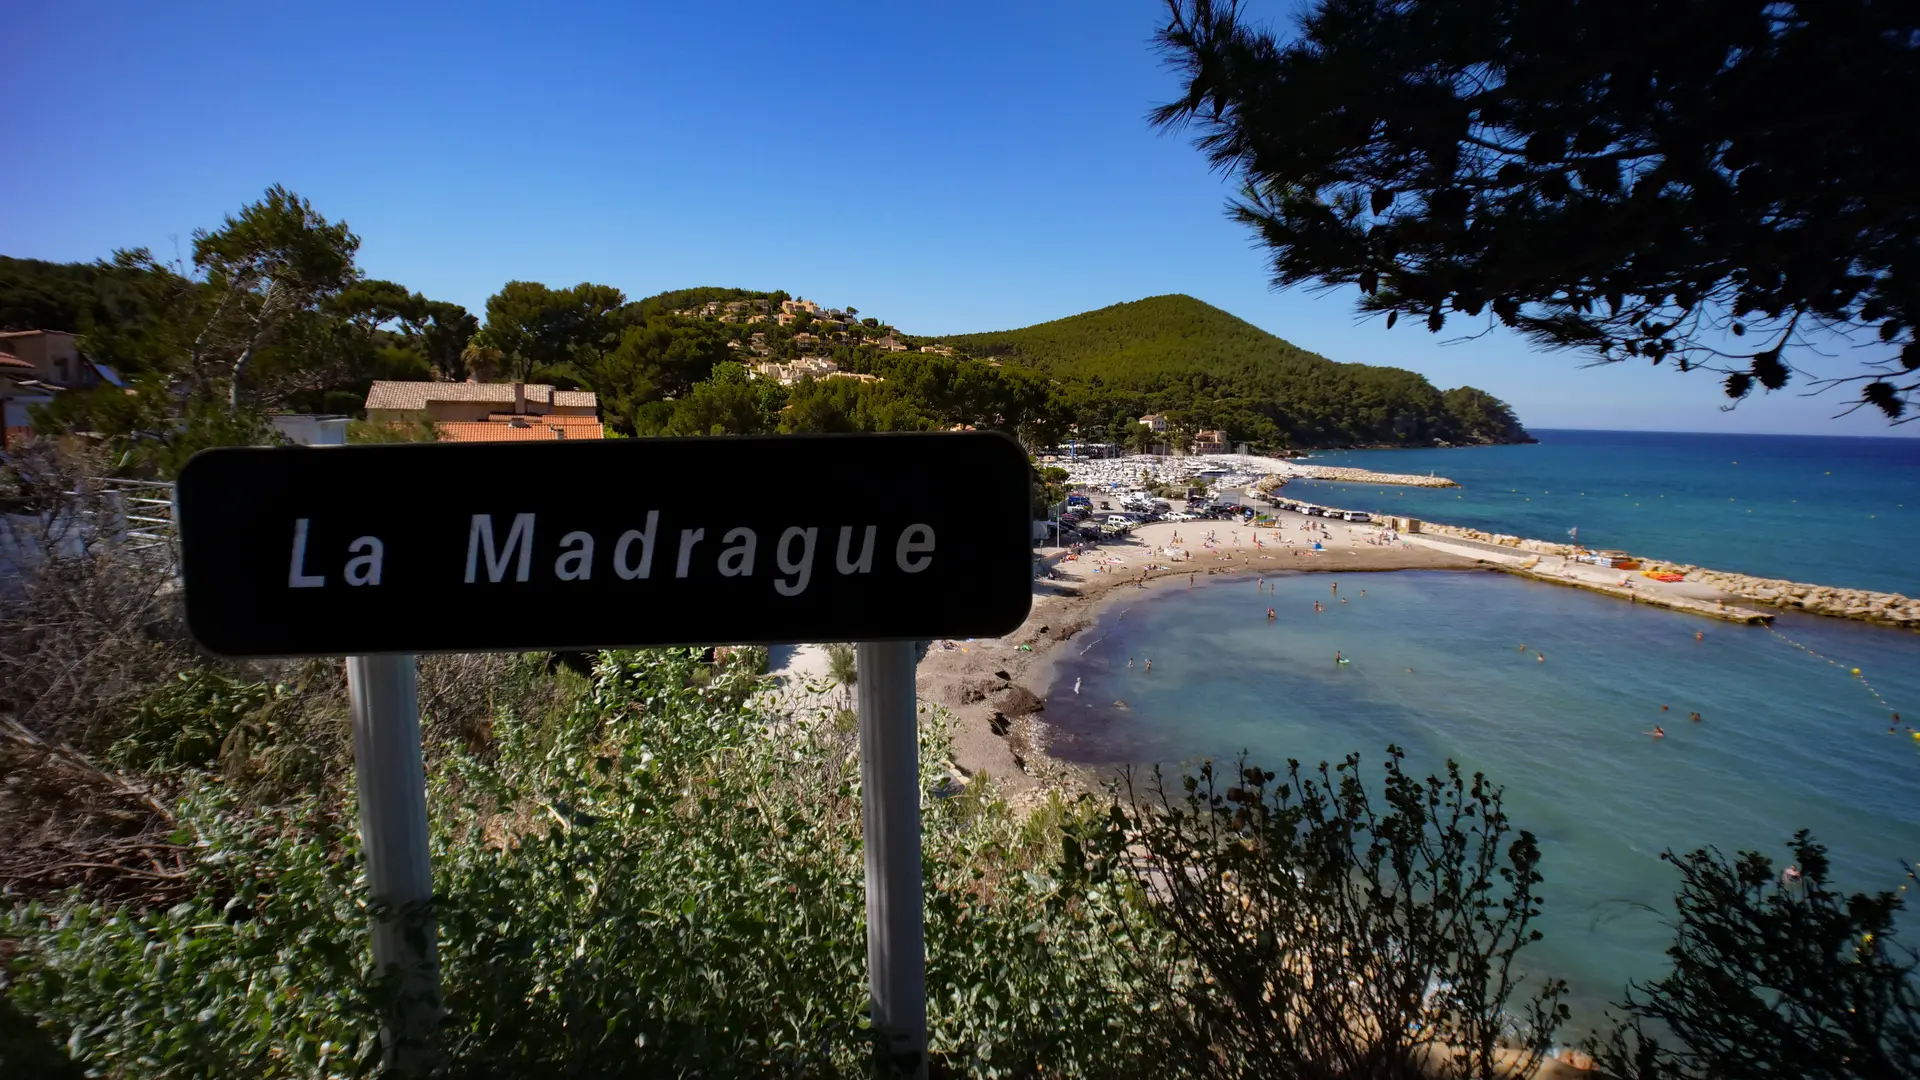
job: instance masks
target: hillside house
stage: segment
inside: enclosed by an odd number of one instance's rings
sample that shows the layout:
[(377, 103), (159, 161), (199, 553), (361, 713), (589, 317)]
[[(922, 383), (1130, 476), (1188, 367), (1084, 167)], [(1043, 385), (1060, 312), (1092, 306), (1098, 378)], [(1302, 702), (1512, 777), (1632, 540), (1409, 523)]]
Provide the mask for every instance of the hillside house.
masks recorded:
[(1147, 414), (1138, 419), (1139, 424), (1148, 428), (1155, 433), (1164, 433), (1168, 430), (1167, 419), (1163, 414)]
[(591, 391), (559, 390), (547, 384), (455, 382), (409, 382), (374, 381), (365, 403), (369, 422), (399, 424), (427, 421), (433, 423), (442, 441), (547, 441), (571, 438), (604, 438), (604, 430), (597, 416), (597, 396)]
[(34, 406), (49, 404), (57, 394), (69, 390), (84, 389), (104, 384), (124, 386), (123, 380), (110, 368), (85, 356), (79, 349), (75, 335), (62, 331), (31, 330), (0, 333), (0, 447), (13, 445), (32, 434), (29, 411)]
[(951, 346), (943, 344), (932, 344), (922, 346), (919, 351), (923, 353), (927, 353), (950, 357), (954, 354), (954, 350)]
[(1221, 430), (1205, 429), (1196, 433), (1191, 443), (1190, 452), (1196, 454), (1219, 454), (1227, 452), (1227, 443), (1225, 435)]
[(909, 346), (890, 335), (874, 340), (871, 344), (878, 348), (888, 351), (907, 351)]
[(873, 376), (853, 376), (848, 373), (839, 372), (837, 363), (829, 359), (815, 356), (804, 356), (789, 363), (766, 362), (753, 365), (753, 373), (755, 377), (771, 379), (784, 386), (809, 377), (817, 379), (840, 377), (856, 377), (866, 381), (871, 380)]

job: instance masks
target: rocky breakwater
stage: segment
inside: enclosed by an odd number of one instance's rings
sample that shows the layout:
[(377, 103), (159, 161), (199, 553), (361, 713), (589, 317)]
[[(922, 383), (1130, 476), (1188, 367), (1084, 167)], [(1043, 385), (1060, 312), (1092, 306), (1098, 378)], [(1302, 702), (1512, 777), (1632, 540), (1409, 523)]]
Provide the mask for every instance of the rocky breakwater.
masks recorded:
[(1920, 630), (1920, 601), (1901, 595), (1854, 589), (1833, 587), (1719, 571), (1690, 565), (1649, 560), (1642, 563), (1649, 571), (1682, 573), (1688, 582), (1696, 582), (1751, 601), (1783, 609)]
[[(1655, 559), (1640, 559), (1640, 570), (1652, 573), (1675, 573), (1683, 575), (1685, 582), (1716, 590), (1728, 599), (1738, 599), (1783, 609), (1920, 630), (1920, 601), (1900, 595), (1759, 577)], [(1587, 550), (1573, 545), (1422, 521), (1422, 534), (1451, 537), (1543, 556), (1574, 557)]]
[(1539, 540), (1438, 523), (1422, 520), (1419, 530), (1424, 534), (1444, 536), (1544, 555), (1574, 556), (1587, 550), (1574, 545)]
[(1428, 475), (1382, 473), (1356, 468), (1325, 466), (1309, 466), (1293, 465), (1290, 470), (1293, 478), (1352, 483), (1440, 488), (1461, 486), (1451, 479)]

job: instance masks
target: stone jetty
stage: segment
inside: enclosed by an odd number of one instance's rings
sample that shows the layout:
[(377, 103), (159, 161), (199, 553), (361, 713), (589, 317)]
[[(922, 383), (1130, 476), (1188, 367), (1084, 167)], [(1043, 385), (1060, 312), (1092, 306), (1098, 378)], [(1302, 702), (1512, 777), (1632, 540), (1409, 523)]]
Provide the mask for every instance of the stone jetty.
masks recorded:
[(1461, 486), (1455, 480), (1429, 475), (1383, 473), (1362, 469), (1343, 467), (1298, 465), (1289, 465), (1290, 478), (1377, 485), (1440, 488)]
[[(1920, 630), (1920, 601), (1901, 595), (1752, 576), (1658, 559), (1639, 558), (1640, 570), (1684, 575), (1684, 582), (1716, 591), (1731, 600), (1742, 600), (1775, 608)], [(1444, 536), (1545, 556), (1573, 557), (1587, 550), (1577, 546), (1424, 521), (1418, 526), (1422, 534)]]
[(1719, 571), (1690, 565), (1648, 560), (1642, 565), (1656, 572), (1684, 573), (1687, 581), (1700, 583), (1744, 599), (1778, 608), (1920, 630), (1920, 601), (1897, 594), (1833, 587)]

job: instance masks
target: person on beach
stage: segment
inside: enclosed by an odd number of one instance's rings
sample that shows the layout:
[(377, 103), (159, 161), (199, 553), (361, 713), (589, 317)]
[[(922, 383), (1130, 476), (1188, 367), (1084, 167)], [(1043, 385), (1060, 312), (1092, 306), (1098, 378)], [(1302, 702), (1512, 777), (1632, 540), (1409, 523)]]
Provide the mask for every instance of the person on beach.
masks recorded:
[(1081, 688), (1082, 682), (1081, 678), (1077, 677), (1073, 689), (1074, 693), (1077, 695), (1081, 693)]
[(1189, 587), (1190, 589), (1194, 587), (1195, 579), (1196, 575), (1190, 571), (1189, 580)]

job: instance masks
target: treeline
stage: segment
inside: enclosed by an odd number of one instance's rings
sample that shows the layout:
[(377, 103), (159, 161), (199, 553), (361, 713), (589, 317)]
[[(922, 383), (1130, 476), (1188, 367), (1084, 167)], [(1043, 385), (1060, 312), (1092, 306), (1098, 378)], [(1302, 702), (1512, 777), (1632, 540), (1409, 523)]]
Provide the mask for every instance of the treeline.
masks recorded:
[[(1144, 412), (1167, 414), (1177, 447), (1209, 427), (1256, 448), (1518, 441), (1527, 437), (1507, 405), (1472, 387), (1442, 393), (1412, 371), (1329, 362), (1188, 296), (1155, 297), (1020, 330), (944, 339), (954, 355), (913, 350), (936, 339), (911, 337), (858, 310), (781, 312), (788, 293), (702, 286), (632, 299), (615, 286), (586, 282), (567, 287), (512, 280), (487, 300), (483, 314), (364, 274), (357, 262), (360, 237), (277, 186), (214, 229), (196, 230), (188, 259), (169, 263), (136, 249), (87, 265), (0, 258), (0, 327), (78, 332), (88, 353), (123, 374), (134, 390), (62, 393), (40, 418), (40, 427), (103, 435), (133, 468), (166, 473), (201, 445), (259, 440), (269, 411), (359, 413), (375, 379), (518, 380), (595, 391), (611, 433), (630, 436), (983, 428), (1007, 431), (1032, 448), (1076, 438), (1145, 444)], [(803, 378), (789, 386), (751, 376), (754, 363), (831, 359), (845, 377)]]

